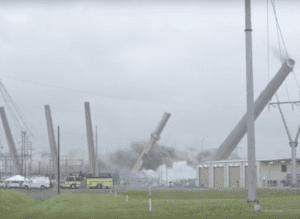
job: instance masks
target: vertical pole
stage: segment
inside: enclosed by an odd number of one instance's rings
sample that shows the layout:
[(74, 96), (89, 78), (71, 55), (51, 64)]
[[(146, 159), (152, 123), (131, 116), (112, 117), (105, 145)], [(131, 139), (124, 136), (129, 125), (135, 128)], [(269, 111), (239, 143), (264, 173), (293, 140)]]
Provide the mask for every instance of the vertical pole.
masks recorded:
[(26, 137), (26, 131), (22, 131), (23, 136), (22, 149), (22, 173), (23, 175), (25, 170), (26, 171), (25, 169), (24, 171), (24, 163), (26, 158), (24, 157), (26, 156), (25, 153)]
[(30, 177), (32, 177), (32, 144), (30, 141)]
[(39, 169), (38, 170), (40, 176), (40, 160), (39, 162)]
[(24, 182), (26, 178), (26, 172), (27, 174), (26, 169), (26, 159), (27, 155), (26, 157), (27, 152), (27, 148), (26, 145), (27, 147), (27, 142), (25, 138), (24, 140), (25, 142), (24, 143), (25, 149), (24, 147), (25, 155), (25, 175), (24, 179), (25, 177)]
[(52, 176), (52, 172), (51, 169), (52, 171), (51, 166), (51, 159), (49, 159), (49, 171)]
[(166, 176), (167, 186), (168, 184), (168, 177), (167, 166), (166, 168)]
[(269, 180), (268, 187), (272, 186), (271, 185), (270, 173), (271, 171), (271, 163), (269, 163)]
[(95, 177), (98, 177), (98, 147), (97, 132), (97, 125), (96, 128), (96, 141), (95, 142), (96, 146), (96, 150), (95, 163)]
[(23, 153), (24, 139), (24, 134), (22, 130), (21, 135), (21, 173), (19, 174), (23, 175)]
[(252, 35), (251, 30), (252, 32), (251, 21), (251, 5), (250, 0), (245, 0), (245, 22), (246, 30), (245, 28), (246, 38), (246, 58), (247, 90), (247, 126), (248, 148), (248, 174), (247, 181), (248, 187), (248, 197), (247, 202), (256, 202), (256, 179), (255, 156), (255, 144), (254, 121), (254, 109), (253, 86), (253, 74), (252, 51)]
[(59, 125), (58, 128), (58, 157), (57, 161), (58, 173), (58, 178), (57, 176), (58, 182), (57, 181), (58, 188), (58, 195), (60, 195), (60, 161), (59, 163), (60, 159), (60, 140), (59, 129)]
[(66, 167), (65, 171), (65, 175), (67, 175), (67, 156), (66, 158), (66, 163), (65, 167), (66, 165), (65, 169)]
[(8, 165), (7, 158), (7, 154), (5, 154), (5, 172), (6, 178), (8, 174), (8, 170), (7, 165)]
[(292, 147), (292, 161), (291, 168), (292, 182), (292, 186), (297, 186), (297, 169), (296, 154), (296, 142), (290, 142), (290, 146)]

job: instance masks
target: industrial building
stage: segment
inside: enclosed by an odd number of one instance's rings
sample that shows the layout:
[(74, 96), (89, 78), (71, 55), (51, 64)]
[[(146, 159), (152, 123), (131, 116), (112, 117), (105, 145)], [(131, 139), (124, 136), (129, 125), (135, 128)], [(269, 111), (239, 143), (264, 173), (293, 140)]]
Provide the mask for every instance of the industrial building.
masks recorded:
[[(246, 173), (248, 165), (248, 159), (244, 159), (242, 160), (232, 160), (210, 161), (201, 162), (198, 166), (196, 173), (197, 180), (196, 181), (196, 187), (215, 188), (247, 188), (247, 175)], [(281, 159), (276, 158), (274, 159), (256, 159), (256, 172), (257, 180), (256, 187), (270, 187), (275, 186), (282, 187), (287, 186), (287, 177), (291, 172), (291, 158)], [(297, 159), (297, 172), (300, 172), (300, 159)], [(298, 174), (298, 183), (300, 183), (300, 179)]]

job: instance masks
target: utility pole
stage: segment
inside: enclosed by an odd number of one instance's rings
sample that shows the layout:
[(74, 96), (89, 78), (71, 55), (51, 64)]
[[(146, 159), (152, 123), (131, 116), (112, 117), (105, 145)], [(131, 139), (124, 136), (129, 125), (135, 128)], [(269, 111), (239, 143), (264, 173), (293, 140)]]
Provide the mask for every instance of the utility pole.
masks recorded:
[[(0, 142), (1, 153), (0, 154), (1, 161), (0, 159), (1, 163), (1, 167), (0, 174), (0, 180), (2, 178), (2, 174), (1, 174), (3, 171), (3, 165), (2, 167), (3, 161), (2, 163), (3, 152), (2, 154), (3, 147)], [(1, 140), (1, 139), (0, 138), (0, 140)]]
[(21, 172), (21, 175), (25, 174), (24, 173), (24, 160), (25, 152), (26, 136), (26, 131), (22, 131), (21, 133), (22, 137), (22, 141), (21, 152), (21, 170), (22, 168)]
[(66, 155), (66, 159), (65, 170), (65, 174), (66, 176), (68, 171), (67, 170), (68, 165), (67, 164), (67, 157)]
[[(300, 126), (299, 126), (294, 142), (292, 139), (291, 135), (289, 131), (283, 114), (281, 109), (280, 104), (281, 104), (292, 103), (293, 106), (293, 103), (294, 102), (281, 102), (281, 103), (278, 101), (277, 103), (283, 122), (289, 139), (289, 143), (291, 148), (291, 153), (292, 157), (291, 168), (292, 182), (292, 186), (297, 186), (297, 170), (296, 153), (296, 148), (298, 144), (298, 140), (300, 132)], [(278, 98), (276, 94), (277, 100), (279, 99)]]
[(39, 169), (38, 170), (40, 176), (40, 160), (39, 162)]
[(58, 157), (57, 161), (58, 173), (58, 179), (57, 177), (58, 181), (57, 183), (58, 189), (58, 195), (60, 195), (60, 164), (59, 166), (60, 162), (59, 164), (60, 156), (60, 140), (59, 129), (59, 125), (58, 128)]
[(29, 142), (30, 146), (30, 177), (32, 177), (32, 142)]
[[(24, 142), (24, 146), (25, 148), (24, 147), (25, 154), (24, 152), (25, 156), (25, 160), (24, 158), (25, 164), (25, 180), (26, 178), (26, 172), (27, 174), (26, 169), (26, 161), (27, 155), (26, 157), (27, 152), (27, 148), (29, 147), (26, 147), (27, 143), (27, 142), (28, 141)], [(24, 137), (24, 141), (26, 140), (25, 135)]]
[(96, 127), (96, 136), (95, 134), (96, 139), (95, 140), (96, 148), (95, 163), (95, 177), (98, 177), (98, 147), (97, 132), (97, 125)]
[(9, 161), (10, 167), (10, 176), (12, 176), (12, 169), (11, 166), (12, 168), (11, 161), (11, 156)]
[(168, 177), (167, 166), (166, 168), (166, 176), (167, 186), (168, 184)]
[(247, 126), (248, 148), (248, 171), (247, 175), (248, 183), (247, 181), (248, 189), (248, 197), (247, 202), (256, 202), (256, 177), (255, 154), (255, 141), (254, 118), (254, 108), (253, 85), (253, 74), (252, 51), (252, 42), (251, 11), (251, 0), (245, 0), (245, 22), (246, 30), (245, 28), (246, 40), (246, 69), (247, 81), (246, 79), (247, 85), (246, 89), (247, 91)]
[(268, 107), (270, 113), (270, 106), (273, 106), (274, 107), (279, 104), (292, 104), (292, 108), (294, 112), (294, 103), (296, 106), (300, 106), (297, 104), (300, 104), (300, 101), (288, 101), (286, 102), (276, 102), (270, 103), (269, 102)]

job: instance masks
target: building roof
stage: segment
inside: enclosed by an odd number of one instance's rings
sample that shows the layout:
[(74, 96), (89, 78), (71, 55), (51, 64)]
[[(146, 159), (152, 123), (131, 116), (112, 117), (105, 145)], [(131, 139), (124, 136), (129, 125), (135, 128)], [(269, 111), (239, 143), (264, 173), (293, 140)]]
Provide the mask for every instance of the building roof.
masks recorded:
[[(200, 162), (199, 165), (203, 164), (212, 163), (227, 163), (242, 162), (248, 162), (248, 159), (242, 159), (238, 160), (224, 160), (214, 161), (210, 161)], [(269, 159), (265, 158), (267, 159), (256, 159), (256, 161), (266, 162), (267, 161), (291, 161), (291, 158), (275, 158)], [(300, 159), (296, 159), (296, 160), (300, 162)]]

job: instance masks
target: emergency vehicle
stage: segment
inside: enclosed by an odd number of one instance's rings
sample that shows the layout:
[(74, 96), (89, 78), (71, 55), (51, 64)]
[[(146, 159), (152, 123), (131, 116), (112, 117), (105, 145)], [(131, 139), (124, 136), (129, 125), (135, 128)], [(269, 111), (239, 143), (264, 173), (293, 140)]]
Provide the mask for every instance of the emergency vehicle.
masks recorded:
[(108, 173), (100, 173), (98, 177), (95, 177), (90, 174), (85, 176), (86, 175), (76, 176), (72, 176), (66, 177), (66, 179), (63, 186), (61, 187), (73, 189), (80, 188), (91, 188), (104, 189), (104, 188), (108, 189), (112, 188), (113, 184), (113, 180), (112, 176)]
[(34, 188), (39, 189), (49, 189), (50, 187), (50, 181), (48, 177), (33, 177), (35, 178), (30, 178), (29, 180), (24, 182), (22, 186), (23, 188), (28, 189)]

